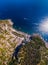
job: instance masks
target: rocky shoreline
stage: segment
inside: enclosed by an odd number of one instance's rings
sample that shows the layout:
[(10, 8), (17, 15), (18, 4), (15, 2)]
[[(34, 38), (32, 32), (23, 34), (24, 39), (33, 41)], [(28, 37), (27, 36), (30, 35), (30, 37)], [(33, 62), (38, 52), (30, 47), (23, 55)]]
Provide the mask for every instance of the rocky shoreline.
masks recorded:
[[(1, 56), (0, 60), (0, 62), (1, 60), (0, 65), (10, 65), (7, 63), (9, 63), (12, 57), (12, 55), (17, 47), (21, 45), (25, 45), (26, 42), (30, 42), (31, 39), (33, 44), (35, 42), (36, 44), (36, 40), (38, 44), (42, 44), (43, 42), (43, 47), (45, 42), (46, 43), (43, 39), (39, 34), (34, 34), (30, 35), (20, 31), (17, 31), (17, 30), (13, 28), (13, 22), (9, 19), (6, 20), (0, 20), (0, 58)], [(46, 47), (48, 48), (47, 44)], [(40, 41), (41, 43), (39, 43)], [(39, 40), (39, 41), (38, 42), (38, 40)], [(48, 50), (47, 49), (47, 51), (48, 51)]]

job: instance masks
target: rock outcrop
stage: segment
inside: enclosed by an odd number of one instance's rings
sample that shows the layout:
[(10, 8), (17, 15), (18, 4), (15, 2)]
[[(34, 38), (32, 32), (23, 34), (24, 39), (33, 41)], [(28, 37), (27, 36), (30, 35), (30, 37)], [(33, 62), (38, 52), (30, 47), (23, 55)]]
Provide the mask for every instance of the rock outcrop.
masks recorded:
[(12, 56), (12, 52), (13, 53), (15, 48), (20, 44), (21, 44), (22, 40), (24, 40), (23, 34), (22, 36), (18, 31), (17, 31), (13, 28), (13, 24), (10, 19), (6, 20), (0, 20), (0, 65), (8, 65), (8, 63)]
[[(37, 34), (35, 34), (30, 37), (31, 36), (25, 33), (18, 31), (13, 28), (13, 24), (12, 21), (9, 19), (8, 20), (0, 20), (0, 65), (48, 65), (48, 48), (46, 48), (44, 40), (42, 39), (42, 37)], [(12, 59), (12, 54), (14, 53), (16, 47), (17, 48), (19, 44), (20, 45), (22, 42), (23, 44), (19, 50), (17, 55), (17, 59), (15, 57)], [(26, 41), (23, 41), (26, 40)], [(30, 38), (30, 39), (29, 38)], [(29, 41), (29, 42), (28, 42)], [(24, 43), (23, 42), (24, 42)], [(25, 43), (25, 44), (24, 44)], [(27, 44), (26, 44), (27, 43)]]

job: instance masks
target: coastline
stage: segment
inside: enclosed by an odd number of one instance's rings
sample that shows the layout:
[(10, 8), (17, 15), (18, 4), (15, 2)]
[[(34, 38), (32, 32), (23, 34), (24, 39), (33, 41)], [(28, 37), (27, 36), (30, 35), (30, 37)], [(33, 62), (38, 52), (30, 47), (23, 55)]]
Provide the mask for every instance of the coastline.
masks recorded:
[[(24, 35), (29, 35), (29, 36), (31, 35), (22, 31), (17, 30), (18, 29), (13, 28), (15, 32), (16, 31), (16, 32), (21, 34)], [(11, 19), (8, 19), (8, 20), (13, 27), (13, 25), (14, 24)]]
[[(20, 37), (21, 40), (23, 40), (23, 39), (28, 37), (29, 38), (30, 36), (35, 35), (35, 36), (39, 36), (44, 41), (47, 48), (48, 48), (48, 43), (44, 40), (41, 35), (34, 33), (32, 35), (31, 34), (27, 34), (27, 33), (20, 31), (14, 28), (13, 25), (14, 24), (11, 19), (5, 19), (5, 20), (1, 20), (4, 21), (7, 25), (6, 25), (6, 29), (8, 29), (8, 27), (7, 26), (8, 24), (11, 25), (10, 29), (11, 31), (16, 33), (14, 36), (16, 36), (17, 33), (19, 38), (19, 35), (22, 35), (22, 37)], [(20, 43), (16, 44), (19, 45)], [(5, 21), (7, 21), (6, 23)], [(22, 39), (21, 38), (22, 38)]]
[[(43, 51), (40, 53), (43, 54), (41, 57), (43, 57), (44, 53), (46, 54), (46, 53), (48, 53), (48, 46), (47, 45), (45, 46), (46, 43), (42, 37), (41, 35), (35, 33), (31, 35), (28, 34), (21, 31), (19, 31), (13, 28), (13, 24), (12, 24), (13, 22), (10, 20), (7, 19), (6, 20), (0, 20), (0, 56), (2, 57), (0, 59), (2, 62), (1, 63), (4, 62), (5, 65), (8, 65), (8, 63), (10, 63), (10, 60), (12, 60), (12, 57), (15, 52), (15, 55), (14, 55), (13, 59), (15, 59), (15, 56), (16, 54), (18, 54), (19, 51), (20, 50), (20, 46), (21, 48), (23, 47), (23, 49), (28, 48), (26, 47), (26, 43), (27, 43), (27, 46), (28, 46), (28, 44), (30, 44), (29, 47), (28, 47), (29, 49), (28, 49), (30, 51), (31, 48), (30, 48), (32, 46), (33, 51), (36, 52), (36, 50), (38, 51), (39, 47)], [(48, 57), (48, 54), (44, 56), (44, 57)], [(3, 65), (2, 63), (1, 65)], [(4, 52), (5, 52), (5, 55)], [(25, 46), (25, 48), (24, 47)], [(36, 49), (36, 48), (38, 48)], [(42, 53), (42, 52), (44, 52)], [(44, 59), (43, 60), (44, 61)], [(32, 44), (32, 45), (31, 44)], [(23, 46), (22, 46), (23, 45)], [(21, 46), (22, 46), (22, 47)], [(35, 49), (34, 48), (35, 48)], [(40, 50), (39, 50), (40, 51)], [(44, 51), (45, 50), (45, 51)], [(24, 53), (23, 53), (24, 54)], [(34, 53), (33, 54), (34, 54)], [(17, 56), (16, 56), (17, 57)], [(5, 60), (4, 60), (5, 59)], [(10, 59), (10, 60), (9, 59)], [(5, 64), (6, 63), (6, 64)]]
[[(31, 35), (21, 31), (18, 30), (14, 28), (11, 29), (16, 32), (17, 32), (17, 33), (25, 36), (26, 37), (30, 37)], [(41, 35), (37, 34), (33, 33), (35, 34), (31, 34), (34, 35), (39, 35), (43, 41), (44, 41), (47, 48), (48, 48), (48, 43), (43, 39)], [(11, 19), (7, 20), (10, 22), (11, 22), (11, 23), (13, 27), (13, 23)]]

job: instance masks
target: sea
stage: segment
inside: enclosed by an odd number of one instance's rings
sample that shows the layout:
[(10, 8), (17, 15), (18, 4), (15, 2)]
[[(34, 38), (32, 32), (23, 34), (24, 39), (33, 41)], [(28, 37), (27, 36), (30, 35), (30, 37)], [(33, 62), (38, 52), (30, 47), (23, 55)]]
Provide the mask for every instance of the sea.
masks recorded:
[(13, 27), (18, 30), (32, 35), (32, 34), (36, 33), (34, 34), (38, 34), (42, 36), (44, 40), (48, 42), (48, 0), (0, 0), (0, 20), (5, 19), (11, 19), (14, 24)]

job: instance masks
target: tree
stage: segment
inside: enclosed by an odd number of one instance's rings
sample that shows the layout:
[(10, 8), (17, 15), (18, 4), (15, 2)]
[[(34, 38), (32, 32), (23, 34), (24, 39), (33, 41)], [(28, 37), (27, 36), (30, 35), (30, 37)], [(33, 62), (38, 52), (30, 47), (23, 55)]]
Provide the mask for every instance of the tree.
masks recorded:
[(37, 45), (31, 41), (31, 42), (28, 43), (23, 46), (22, 47), (18, 53), (17, 57), (18, 55), (18, 61), (20, 65), (36, 65), (40, 62), (41, 58), (41, 55), (39, 49), (37, 49), (36, 45), (37, 47)]

